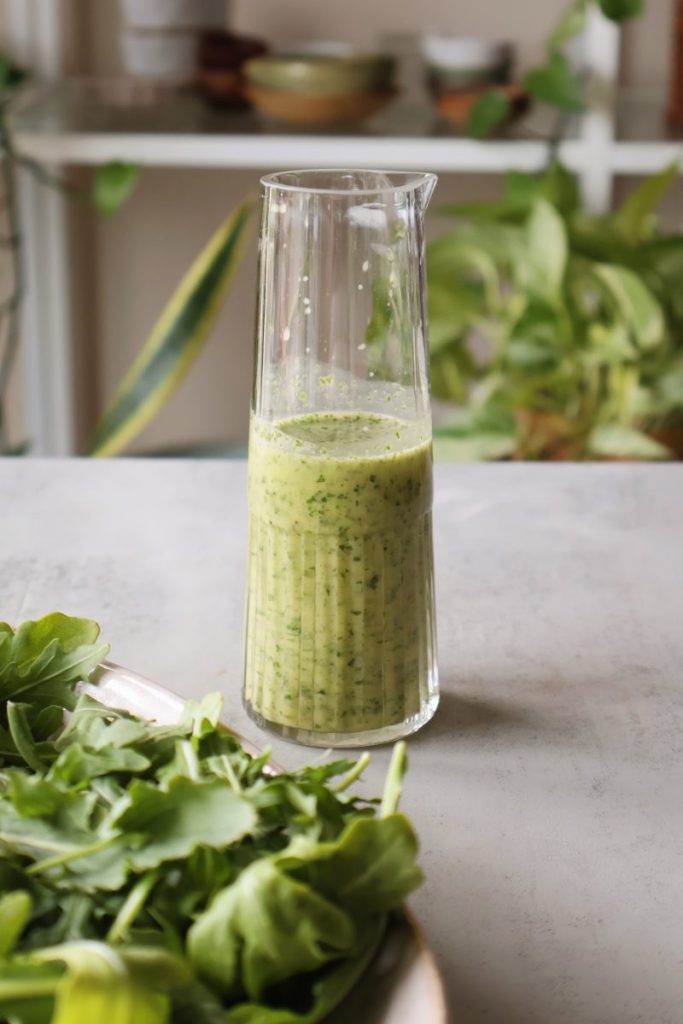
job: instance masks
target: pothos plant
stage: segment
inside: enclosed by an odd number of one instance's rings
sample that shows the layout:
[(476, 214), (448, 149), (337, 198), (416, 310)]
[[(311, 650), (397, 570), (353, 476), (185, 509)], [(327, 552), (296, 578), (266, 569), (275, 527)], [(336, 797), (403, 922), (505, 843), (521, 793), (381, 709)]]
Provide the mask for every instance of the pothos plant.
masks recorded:
[(656, 206), (679, 171), (677, 166), (668, 167), (639, 186), (614, 213), (603, 217), (589, 216), (582, 209), (575, 179), (557, 163), (541, 176), (510, 172), (501, 201), (449, 208), (459, 225), (428, 247), (429, 309), (432, 357), (432, 385), (434, 396), (456, 403), (457, 408), (436, 431), (438, 449), (443, 456), (458, 459), (515, 458), (664, 458), (673, 456), (671, 427), (683, 420), (683, 236), (661, 234), (655, 215)]
[[(640, 14), (645, 7), (645, 0), (572, 0), (562, 13), (546, 41), (544, 61), (525, 75), (523, 83), (532, 100), (549, 105), (558, 112), (557, 127), (551, 142), (556, 144), (563, 133), (569, 120), (586, 109), (586, 81), (581, 69), (574, 68), (568, 54), (568, 46), (583, 31), (590, 8), (598, 8), (611, 22), (620, 23)], [(469, 134), (476, 138), (485, 138), (509, 117), (510, 101), (505, 93), (494, 87), (484, 93), (473, 107), (467, 125)]]
[[(679, 172), (675, 165), (646, 180), (613, 215), (592, 218), (583, 211), (575, 178), (557, 162), (557, 148), (571, 117), (586, 108), (585, 81), (568, 60), (567, 45), (583, 29), (590, 6), (598, 6), (607, 17), (618, 22), (641, 13), (644, 0), (572, 0), (549, 37), (545, 63), (527, 74), (525, 84), (532, 97), (556, 108), (558, 129), (549, 141), (547, 171), (539, 175), (509, 172), (500, 201), (450, 207), (447, 212), (457, 217), (457, 227), (429, 245), (428, 266), (433, 395), (456, 405), (435, 432), (438, 453), (454, 459), (521, 458), (663, 458), (672, 456), (683, 415), (683, 236), (661, 234), (655, 217), (657, 205)], [(471, 114), (470, 132), (481, 137), (490, 133), (508, 113), (506, 99), (494, 90), (484, 95)]]
[[(118, 389), (94, 433), (89, 450), (92, 455), (117, 454), (150, 422), (185, 376), (209, 332), (237, 263), (250, 211), (250, 202), (244, 202), (223, 222), (186, 273)], [(21, 302), (27, 285), (23, 268), (23, 242), (17, 194), (17, 173), (29, 173), (44, 186), (80, 198), (88, 194), (16, 150), (11, 131), (10, 105), (18, 87), (25, 79), (25, 73), (0, 53), (0, 215), (4, 214), (5, 229), (0, 244), (7, 254), (9, 290), (0, 304), (0, 455), (22, 454), (30, 449), (30, 441), (10, 444), (5, 415), (9, 388), (20, 342)], [(112, 161), (96, 169), (89, 198), (102, 215), (111, 217), (132, 194), (139, 179), (139, 167), (124, 161)]]

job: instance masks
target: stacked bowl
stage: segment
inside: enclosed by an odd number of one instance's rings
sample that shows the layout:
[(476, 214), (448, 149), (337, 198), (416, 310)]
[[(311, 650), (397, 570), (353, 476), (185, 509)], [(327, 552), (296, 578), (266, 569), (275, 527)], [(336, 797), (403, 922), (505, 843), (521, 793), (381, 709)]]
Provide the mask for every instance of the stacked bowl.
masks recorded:
[(254, 105), (269, 117), (292, 123), (307, 124), (337, 123), (360, 120), (378, 111), (394, 96), (395, 59), (383, 53), (337, 52), (329, 45), (324, 52), (300, 52), (262, 57), (247, 62), (244, 71), (247, 82), (247, 95)]
[(460, 127), (465, 124), (474, 105), (483, 93), (495, 89), (505, 94), (510, 102), (511, 113), (515, 114), (521, 111), (526, 102), (526, 95), (521, 87), (512, 80), (513, 50), (510, 44), (469, 37), (427, 35), (422, 38), (422, 53), (425, 66), (427, 83), (437, 110), (445, 118)]

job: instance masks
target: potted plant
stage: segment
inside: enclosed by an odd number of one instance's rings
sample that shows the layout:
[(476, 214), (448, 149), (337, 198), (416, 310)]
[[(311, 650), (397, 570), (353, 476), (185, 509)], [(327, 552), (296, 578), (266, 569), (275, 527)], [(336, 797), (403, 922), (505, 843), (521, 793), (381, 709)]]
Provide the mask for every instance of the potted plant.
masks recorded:
[(588, 216), (582, 209), (574, 177), (557, 163), (541, 176), (510, 172), (501, 201), (450, 208), (459, 224), (428, 247), (429, 302), (433, 395), (448, 402), (436, 430), (438, 452), (447, 458), (510, 458), (535, 459), (672, 458), (676, 452), (679, 426), (683, 419), (683, 235), (660, 232), (654, 211), (679, 169), (671, 165), (639, 186), (614, 213), (606, 217)]
[[(252, 205), (246, 200), (221, 224), (185, 274), (113, 398), (95, 432), (90, 450), (93, 455), (116, 454), (150, 422), (177, 388), (200, 351), (214, 321), (239, 258)], [(12, 136), (9, 108), (26, 73), (0, 53), (0, 171), (5, 228), (2, 246), (7, 257), (9, 290), (0, 305), (0, 455), (19, 455), (31, 450), (30, 438), (18, 443), (9, 436), (5, 413), (12, 374), (21, 341), (21, 301), (26, 285), (23, 263), (22, 228), (15, 180), (20, 171), (32, 174), (40, 183), (78, 197), (81, 192), (46, 168), (16, 151)], [(91, 199), (100, 214), (110, 217), (135, 191), (140, 168), (127, 162), (113, 161), (95, 169)]]

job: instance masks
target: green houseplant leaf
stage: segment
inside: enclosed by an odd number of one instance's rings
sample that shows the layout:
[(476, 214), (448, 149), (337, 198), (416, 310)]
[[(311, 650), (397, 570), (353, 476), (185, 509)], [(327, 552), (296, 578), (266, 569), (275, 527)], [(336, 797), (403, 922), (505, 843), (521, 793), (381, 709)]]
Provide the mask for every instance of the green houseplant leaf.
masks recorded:
[(0, 960), (12, 952), (14, 946), (29, 920), (32, 907), (32, 900), (28, 892), (21, 890), (17, 890), (0, 896)]
[(65, 963), (67, 970), (55, 987), (55, 1009), (51, 1024), (83, 1024), (87, 1021), (107, 1021), (111, 1024), (165, 1024), (169, 1020), (170, 1000), (155, 989), (153, 977), (141, 977), (138, 971), (131, 968), (126, 955), (103, 943), (93, 942), (75, 942), (34, 953), (36, 961), (47, 963)]
[(548, 48), (551, 52), (563, 46), (583, 31), (586, 20), (586, 16), (589, 0), (573, 0), (569, 7), (562, 13), (551, 34), (548, 41)]
[(120, 161), (112, 161), (97, 168), (94, 175), (93, 184), (93, 201), (96, 208), (100, 213), (106, 216), (112, 216), (131, 196), (138, 182), (140, 174), (140, 169), (137, 165)]
[(602, 286), (632, 335), (635, 342), (642, 349), (651, 349), (658, 346), (664, 340), (665, 324), (661, 307), (652, 293), (641, 279), (630, 269), (616, 265), (604, 264), (595, 264), (592, 271), (595, 278)]
[(643, 432), (633, 428), (616, 424), (605, 424), (595, 428), (589, 438), (589, 451), (594, 456), (606, 458), (620, 458), (653, 460), (668, 459), (672, 457), (672, 453), (664, 446)]
[(535, 203), (527, 224), (527, 264), (520, 270), (530, 291), (534, 294), (552, 303), (558, 300), (561, 290), (568, 259), (568, 244), (566, 228), (560, 216), (552, 205), (546, 199), (539, 199)]
[(96, 432), (90, 453), (98, 457), (118, 454), (152, 419), (179, 385), (199, 353), (218, 312), (225, 292), (238, 263), (246, 226), (251, 212), (251, 203), (245, 202), (239, 206), (214, 235), (189, 269), (117, 391)]
[(466, 128), (467, 133), (474, 138), (481, 139), (486, 137), (508, 117), (511, 107), (508, 97), (502, 92), (494, 89), (486, 92), (476, 101), (471, 110), (467, 121)]
[(567, 59), (562, 52), (555, 51), (548, 59), (544, 65), (528, 73), (524, 80), (526, 88), (537, 99), (570, 112), (580, 112), (584, 110), (585, 104), (581, 82), (571, 68)]
[(674, 161), (657, 174), (648, 177), (629, 195), (620, 208), (612, 217), (612, 223), (619, 233), (630, 243), (635, 244), (653, 237), (655, 223), (653, 215), (656, 208), (680, 172), (679, 161)]
[(644, 0), (599, 0), (599, 5), (604, 15), (612, 20), (618, 22), (638, 15), (643, 12)]

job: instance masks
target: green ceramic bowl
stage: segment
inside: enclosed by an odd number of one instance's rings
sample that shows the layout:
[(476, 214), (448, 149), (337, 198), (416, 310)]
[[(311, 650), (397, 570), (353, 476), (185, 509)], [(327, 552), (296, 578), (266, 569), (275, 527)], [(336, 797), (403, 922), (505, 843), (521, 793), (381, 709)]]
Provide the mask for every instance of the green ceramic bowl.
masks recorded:
[(388, 90), (392, 88), (395, 65), (395, 58), (382, 54), (332, 55), (265, 56), (248, 61), (243, 70), (249, 82), (259, 88), (278, 89), (310, 96), (347, 95), (353, 93), (369, 93)]

